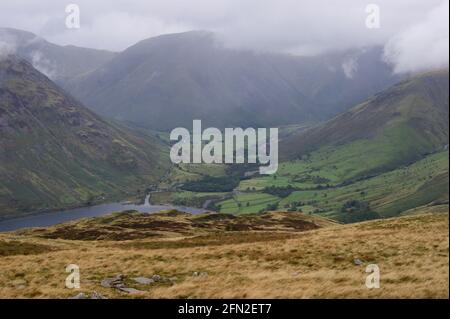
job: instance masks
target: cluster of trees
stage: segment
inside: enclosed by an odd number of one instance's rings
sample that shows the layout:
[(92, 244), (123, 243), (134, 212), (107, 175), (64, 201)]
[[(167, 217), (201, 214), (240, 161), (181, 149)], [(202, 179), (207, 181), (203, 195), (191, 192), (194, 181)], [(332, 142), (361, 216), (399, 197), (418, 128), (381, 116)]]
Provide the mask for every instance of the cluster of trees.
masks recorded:
[(200, 197), (191, 197), (189, 198), (177, 198), (172, 201), (173, 204), (177, 206), (182, 206), (197, 207), (201, 208), (204, 202), (204, 199)]
[(341, 209), (342, 216), (341, 220), (345, 223), (351, 223), (369, 220), (381, 218), (381, 216), (376, 212), (371, 210), (369, 203), (356, 200), (352, 200), (345, 202)]
[(211, 201), (207, 207), (207, 209), (211, 210), (212, 211), (220, 212), (220, 211), (222, 207), (222, 205), (218, 204), (216, 204), (216, 203), (212, 201), (212, 203)]
[(330, 182), (330, 180), (324, 177), (319, 176), (315, 176), (308, 175), (304, 176), (298, 177), (294, 179), (295, 182), (304, 183), (322, 184), (326, 184)]
[(234, 176), (230, 177), (225, 176), (223, 177), (216, 177), (206, 176), (200, 180), (188, 182), (183, 185), (181, 189), (194, 192), (229, 192), (238, 186), (240, 179)]
[(274, 202), (276, 203), (269, 204), (268, 203), (266, 208), (259, 211), (259, 213), (263, 213), (269, 211), (274, 211), (278, 210), (279, 204), (278, 202)]
[(301, 207), (304, 206), (304, 203), (300, 201), (295, 201), (289, 204), (286, 204), (284, 208), (285, 208), (290, 212), (295, 212), (297, 211), (302, 212)]

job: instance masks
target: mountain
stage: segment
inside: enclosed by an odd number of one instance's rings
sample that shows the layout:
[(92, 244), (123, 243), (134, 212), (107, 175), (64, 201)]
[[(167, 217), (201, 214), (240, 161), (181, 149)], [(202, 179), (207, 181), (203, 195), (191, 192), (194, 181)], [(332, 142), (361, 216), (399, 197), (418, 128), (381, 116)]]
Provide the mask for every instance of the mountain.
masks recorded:
[(34, 67), (55, 81), (60, 82), (78, 75), (84, 74), (97, 68), (113, 58), (117, 54), (104, 50), (98, 50), (78, 47), (70, 45), (65, 46), (61, 46), (51, 43), (32, 33), (20, 30), (8, 28), (0, 28), (0, 42), (6, 43), (15, 51), (14, 53), (32, 63)]
[(163, 157), (163, 148), (157, 139), (117, 126), (105, 121), (87, 109), (24, 60), (12, 55), (0, 60), (0, 217), (19, 212), (26, 212), (83, 205), (106, 197), (110, 199), (134, 195), (157, 181), (165, 172), (168, 161)]
[(193, 119), (201, 119), (205, 124), (223, 128), (233, 126), (274, 126), (286, 124), (312, 122), (329, 118), (398, 81), (398, 77), (392, 74), (392, 69), (381, 60), (382, 52), (380, 48), (373, 48), (337, 53), (314, 57), (301, 57), (290, 55), (262, 53), (229, 49), (222, 45), (215, 34), (207, 32), (194, 31), (185, 33), (160, 36), (142, 41), (122, 52), (105, 64), (93, 71), (64, 82), (64, 88), (81, 100), (84, 104), (100, 114), (116, 119), (134, 122), (143, 126), (161, 130), (169, 130), (179, 126), (190, 127)]
[(428, 154), (448, 148), (449, 136), (449, 75), (448, 70), (443, 70), (417, 75), (373, 96), (372, 98), (327, 122), (299, 134), (291, 136), (281, 143), (280, 151), (284, 159), (296, 159), (304, 157), (313, 152), (319, 152), (327, 158), (329, 165), (333, 165), (333, 159), (341, 164), (346, 161), (353, 162), (353, 168), (362, 167), (358, 174), (367, 175), (392, 169), (415, 161)]

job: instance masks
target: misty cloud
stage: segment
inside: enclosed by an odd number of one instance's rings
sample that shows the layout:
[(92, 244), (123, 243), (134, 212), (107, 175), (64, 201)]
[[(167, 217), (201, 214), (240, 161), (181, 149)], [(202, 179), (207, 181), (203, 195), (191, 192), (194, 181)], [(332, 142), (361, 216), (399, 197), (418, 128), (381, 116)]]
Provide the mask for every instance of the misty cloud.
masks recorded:
[(0, 2), (0, 16), (1, 26), (13, 27), (30, 31), (58, 44), (68, 44), (119, 51), (145, 38), (170, 33), (193, 30), (208, 30), (216, 32), (225, 45), (231, 47), (267, 51), (286, 52), (303, 55), (310, 55), (339, 50), (356, 49), (374, 45), (385, 46), (385, 59), (394, 65), (397, 72), (417, 71), (448, 65), (448, 0), (378, 0), (374, 3), (380, 6), (381, 29), (368, 29), (365, 24), (367, 14), (364, 8), (373, 1), (347, 0), (338, 1), (332, 0), (269, 0), (265, 1), (255, 0), (164, 0), (93, 1), (79, 0), (73, 1), (81, 7), (81, 29), (69, 29), (65, 27), (65, 3), (55, 0), (18, 0)]
[(395, 71), (399, 73), (406, 72), (417, 72), (429, 69), (434, 69), (448, 67), (449, 63), (449, 4), (446, 0), (441, 5), (433, 10), (426, 16), (424, 20), (394, 37), (390, 39), (385, 48), (385, 58), (394, 65)]
[(5, 34), (0, 30), (0, 59), (4, 59), (7, 55), (14, 54), (16, 50), (16, 40), (15, 38)]
[(34, 68), (35, 68), (45, 75), (50, 78), (55, 78), (57, 75), (57, 69), (48, 59), (43, 56), (42, 52), (36, 50), (31, 52), (31, 61)]
[(358, 69), (358, 61), (356, 57), (351, 57), (349, 58), (343, 62), (342, 67), (343, 70), (346, 77), (350, 79), (352, 79)]
[(15, 49), (10, 43), (6, 42), (0, 40), (0, 59), (1, 59), (10, 54), (14, 53)]

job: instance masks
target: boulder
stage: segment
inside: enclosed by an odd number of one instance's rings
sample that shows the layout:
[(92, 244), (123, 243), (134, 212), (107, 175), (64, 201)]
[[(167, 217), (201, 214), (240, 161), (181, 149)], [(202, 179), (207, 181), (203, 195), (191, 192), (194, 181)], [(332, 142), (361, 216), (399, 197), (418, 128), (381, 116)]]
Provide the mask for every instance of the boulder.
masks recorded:
[(118, 275), (118, 276), (111, 278), (106, 278), (101, 281), (101, 285), (106, 288), (110, 288), (117, 287), (123, 285), (123, 281), (126, 277), (123, 275)]
[(12, 283), (15, 287), (15, 288), (19, 289), (23, 289), (26, 288), (27, 284), (27, 281), (23, 279), (15, 279), (17, 280), (13, 280)]
[(143, 293), (145, 292), (134, 288), (124, 287), (123, 288), (119, 288), (119, 290), (130, 294), (136, 294)]
[(358, 266), (360, 266), (364, 264), (364, 262), (358, 258), (355, 258), (354, 260), (354, 264)]
[(137, 277), (133, 278), (134, 281), (139, 284), (145, 285), (149, 285), (155, 283), (155, 280), (151, 278), (141, 277)]
[(90, 299), (107, 299), (106, 297), (95, 291), (94, 291), (91, 296)]

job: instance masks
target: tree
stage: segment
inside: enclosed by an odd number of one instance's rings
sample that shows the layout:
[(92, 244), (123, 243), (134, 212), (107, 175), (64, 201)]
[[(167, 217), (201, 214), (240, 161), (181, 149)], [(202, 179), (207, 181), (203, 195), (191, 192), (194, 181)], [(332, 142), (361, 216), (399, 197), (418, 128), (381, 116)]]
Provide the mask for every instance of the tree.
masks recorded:
[(346, 223), (350, 223), (368, 220), (377, 219), (382, 217), (379, 214), (371, 210), (370, 206), (367, 202), (363, 202), (355, 200), (350, 200), (343, 204), (341, 209), (341, 213), (344, 213), (340, 220)]

